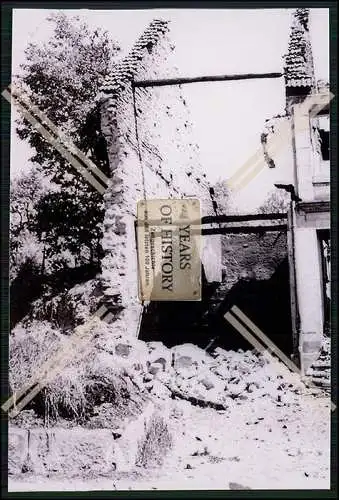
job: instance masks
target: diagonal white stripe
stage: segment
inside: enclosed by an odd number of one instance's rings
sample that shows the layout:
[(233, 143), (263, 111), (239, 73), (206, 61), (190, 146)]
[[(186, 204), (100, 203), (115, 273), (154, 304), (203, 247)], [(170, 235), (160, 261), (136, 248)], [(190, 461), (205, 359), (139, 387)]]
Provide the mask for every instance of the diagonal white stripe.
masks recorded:
[(92, 171), (107, 185), (109, 180), (103, 172), (76, 146), (70, 138), (66, 137), (58, 127), (35, 105), (29, 100), (27, 96), (17, 88), (13, 85), (9, 85), (8, 87), (12, 95), (13, 96), (26, 105), (29, 109), (31, 111), (40, 118), (42, 122), (46, 124), (49, 128), (62, 142), (69, 150), (73, 155), (77, 155), (86, 165)]
[[(43, 364), (35, 375), (31, 376), (29, 382), (22, 388), (14, 393), (1, 407), (4, 411), (8, 411), (11, 406), (26, 393), (28, 389), (37, 384), (42, 389), (47, 382), (49, 380), (58, 374), (69, 361), (69, 357), (74, 351), (74, 347), (79, 347), (80, 342), (84, 345), (89, 342), (91, 336), (86, 337), (85, 335), (88, 334), (88, 329), (96, 323), (103, 315), (107, 310), (106, 306), (101, 306), (93, 315), (91, 319), (86, 323), (76, 328), (73, 334), (58, 350), (53, 357)], [(25, 397), (22, 401), (25, 401), (24, 407), (37, 393), (34, 387)], [(29, 397), (31, 393), (35, 394), (31, 397)], [(18, 408), (21, 402), (15, 407)]]
[(239, 309), (235, 304), (230, 310), (243, 321), (259, 338), (265, 345), (269, 347), (271, 351), (275, 353), (291, 370), (301, 375), (301, 371), (266, 335)]
[[(300, 370), (278, 347), (256, 326), (235, 304), (230, 310), (249, 327), (260, 339), (269, 349), (271, 353), (274, 353), (290, 370), (295, 372), (299, 375), (302, 375)], [(262, 345), (235, 319), (237, 326), (233, 325), (237, 328), (239, 332), (243, 334), (248, 341), (257, 348), (256, 344)], [(333, 412), (336, 408), (336, 405), (331, 401), (331, 408)], [(316, 388), (315, 384), (308, 382), (308, 386), (314, 387)], [(254, 338), (255, 343), (252, 342)]]
[(236, 318), (229, 310), (224, 316), (227, 321), (242, 334), (245, 339), (256, 349), (261, 353), (265, 351), (265, 347), (259, 342), (257, 340)]
[[(263, 152), (259, 149), (238, 169), (228, 181), (226, 181), (228, 186), (236, 191), (238, 191), (250, 182), (264, 167), (263, 164), (261, 168), (258, 164), (259, 159), (262, 159)], [(295, 116), (300, 116), (309, 112), (310, 118), (315, 116), (333, 99), (334, 94), (330, 92), (326, 93), (320, 94), (315, 94), (308, 96), (304, 102), (293, 106)], [(270, 154), (275, 154), (284, 146), (286, 146), (286, 139), (290, 126), (288, 120), (282, 123), (280, 132), (272, 138), (270, 145)], [(295, 129), (295, 133), (303, 131), (304, 123), (300, 119)], [(239, 180), (244, 176), (243, 181)], [(252, 168), (253, 172), (249, 172)], [(308, 121), (306, 126), (309, 126)]]
[(58, 139), (54, 138), (30, 112), (25, 109), (23, 105), (19, 102), (17, 98), (11, 96), (7, 90), (1, 92), (8, 102), (14, 102), (22, 114), (38, 131), (51, 145), (57, 149), (62, 156), (94, 187), (102, 194), (105, 194), (105, 189), (77, 160), (73, 157), (71, 153), (67, 151), (59, 141)]

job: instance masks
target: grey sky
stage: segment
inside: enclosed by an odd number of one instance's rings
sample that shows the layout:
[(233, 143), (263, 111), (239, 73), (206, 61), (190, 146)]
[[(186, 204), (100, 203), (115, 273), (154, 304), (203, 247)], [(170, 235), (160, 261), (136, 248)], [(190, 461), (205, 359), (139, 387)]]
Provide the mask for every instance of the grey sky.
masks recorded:
[[(126, 53), (150, 21), (156, 17), (171, 20), (171, 35), (176, 45), (176, 65), (183, 76), (210, 74), (282, 71), (282, 57), (287, 49), (292, 10), (284, 9), (232, 10), (188, 10), (184, 9), (135, 11), (90, 11), (83, 9), (66, 12), (83, 16), (92, 27), (100, 26), (110, 31)], [(228, 179), (260, 145), (260, 136), (266, 119), (284, 111), (284, 92), (283, 79), (234, 82), (202, 83), (183, 86), (191, 111), (191, 117), (194, 124), (196, 139), (200, 147), (202, 163), (211, 180)], [(13, 19), (13, 73), (17, 72), (24, 57), (23, 51), (30, 40), (36, 41), (46, 39), (50, 33), (46, 17), (50, 11), (41, 9), (37, 10), (15, 9)], [(317, 78), (328, 80), (329, 69), (328, 34), (328, 9), (311, 9), (311, 32)], [(236, 198), (240, 209), (251, 210), (261, 203), (281, 173), (266, 168), (251, 185), (251, 190), (246, 189)], [(11, 155), (11, 170), (14, 176), (28, 165), (29, 147), (13, 136)]]

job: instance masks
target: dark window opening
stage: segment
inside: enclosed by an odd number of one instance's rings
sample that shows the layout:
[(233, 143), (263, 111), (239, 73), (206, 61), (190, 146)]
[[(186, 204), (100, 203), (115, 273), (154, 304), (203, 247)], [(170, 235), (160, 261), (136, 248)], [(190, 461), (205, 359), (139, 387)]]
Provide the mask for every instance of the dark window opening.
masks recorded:
[(323, 304), (324, 332), (326, 335), (330, 335), (330, 327), (331, 305), (331, 278), (330, 274), (331, 264), (331, 253), (330, 230), (321, 230), (317, 232), (320, 244), (321, 259), (322, 269), (322, 282)]
[(322, 129), (319, 129), (320, 140), (321, 144), (321, 152), (322, 160), (327, 162), (330, 158), (330, 148), (329, 135), (329, 131), (326, 131)]

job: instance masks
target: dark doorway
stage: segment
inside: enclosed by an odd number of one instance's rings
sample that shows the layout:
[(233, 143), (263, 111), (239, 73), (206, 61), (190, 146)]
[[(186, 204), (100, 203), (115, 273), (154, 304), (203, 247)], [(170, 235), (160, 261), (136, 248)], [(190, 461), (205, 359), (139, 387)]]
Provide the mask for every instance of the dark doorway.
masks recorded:
[(213, 297), (218, 289), (222, 284), (208, 284), (204, 277), (203, 284), (203, 297), (201, 302), (152, 302), (144, 312), (141, 325), (139, 338), (146, 341), (161, 341), (168, 347), (175, 345), (189, 342), (204, 348), (220, 346), (225, 349), (253, 349), (242, 336), (242, 335), (225, 320), (224, 315), (233, 305), (237, 305), (280, 349), (288, 355), (292, 354), (292, 335), (290, 301), (289, 274), (288, 262), (286, 257), (278, 266), (271, 278), (266, 280), (241, 280), (237, 282), (218, 304), (217, 308), (213, 308)]
[(271, 278), (266, 280), (244, 279), (238, 281), (226, 296), (215, 313), (211, 316), (210, 321), (211, 328), (216, 334), (216, 343), (226, 349), (249, 349), (253, 348), (234, 327), (225, 320), (224, 315), (235, 305), (268, 337), (288, 356), (292, 353), (292, 333), (290, 303), (289, 270), (287, 257), (278, 266)]
[(330, 335), (330, 322), (331, 300), (331, 278), (330, 274), (331, 266), (331, 255), (330, 234), (330, 230), (319, 230), (318, 233), (318, 237), (320, 248), (320, 253), (322, 272), (322, 285), (323, 307), (324, 332), (326, 335)]
[(208, 283), (202, 268), (202, 300), (197, 302), (185, 301), (152, 301), (144, 310), (142, 317), (139, 336), (140, 339), (146, 341), (160, 341), (169, 347), (184, 343), (192, 343), (201, 347), (206, 347), (209, 337), (209, 327), (205, 318), (209, 308), (211, 297), (219, 283)]

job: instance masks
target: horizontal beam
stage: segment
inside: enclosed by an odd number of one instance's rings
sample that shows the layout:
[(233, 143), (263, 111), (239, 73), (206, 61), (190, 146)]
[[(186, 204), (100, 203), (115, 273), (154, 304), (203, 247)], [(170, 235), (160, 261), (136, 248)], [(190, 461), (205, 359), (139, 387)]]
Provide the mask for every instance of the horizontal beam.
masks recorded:
[(279, 224), (281, 225), (259, 226), (233, 227), (229, 227), (211, 228), (202, 229), (201, 234), (204, 235), (227, 234), (248, 234), (252, 233), (259, 234), (263, 234), (267, 232), (283, 232), (287, 231), (287, 224)]
[[(187, 221), (192, 227), (197, 226), (202, 229), (204, 224), (208, 225), (213, 224), (254, 221), (267, 220), (273, 221), (274, 220), (278, 220), (287, 219), (287, 213), (272, 213), (270, 214), (259, 214), (237, 215), (231, 215), (209, 216), (205, 216), (200, 219), (191, 220)], [(148, 221), (140, 220), (135, 221), (135, 225), (141, 227), (146, 225), (149, 226), (157, 226), (161, 227), (165, 225), (164, 224), (159, 217), (158, 219), (146, 219)], [(280, 227), (277, 224), (273, 226), (268, 225), (256, 226), (231, 226), (229, 231), (245, 228), (243, 227), (250, 229), (254, 227), (260, 227), (264, 230), (268, 227)], [(176, 220), (173, 224), (179, 224), (180, 226), (180, 221)]]
[(242, 74), (220, 75), (211, 75), (207, 76), (172, 78), (152, 80), (144, 80), (134, 81), (133, 84), (134, 87), (152, 87), (174, 85), (193, 83), (204, 82), (227, 81), (245, 80), (256, 79), (262, 79), (279, 78), (283, 76), (283, 73), (274, 72), (272, 73), (254, 73)]
[(285, 212), (283, 213), (254, 214), (234, 215), (226, 215), (210, 216), (206, 216), (202, 217), (201, 222), (202, 224), (213, 223), (232, 222), (249, 221), (264, 220), (268, 220), (287, 219), (287, 213)]
[(330, 211), (330, 202), (328, 201), (318, 201), (314, 202), (299, 202), (297, 205), (297, 210), (300, 210), (307, 213), (327, 212)]

